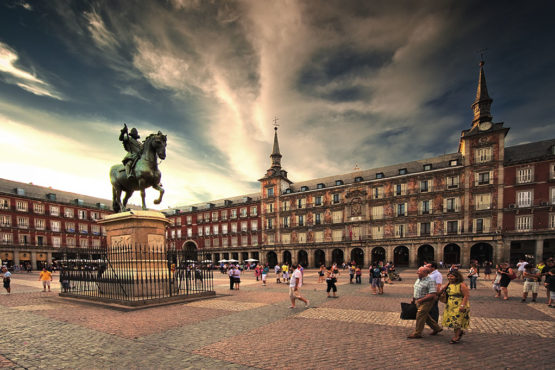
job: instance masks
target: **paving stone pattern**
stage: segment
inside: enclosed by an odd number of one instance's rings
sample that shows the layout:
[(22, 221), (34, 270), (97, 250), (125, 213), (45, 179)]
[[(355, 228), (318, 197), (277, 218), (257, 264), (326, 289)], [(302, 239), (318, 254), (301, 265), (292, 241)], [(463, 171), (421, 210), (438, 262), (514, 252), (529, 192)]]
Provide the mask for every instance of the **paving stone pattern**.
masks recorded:
[[(445, 329), (439, 336), (428, 336), (429, 329), (425, 329), (425, 339), (406, 340), (415, 322), (399, 320), (400, 302), (410, 300), (414, 271), (403, 271), (403, 281), (385, 286), (385, 295), (372, 295), (367, 275), (363, 276), (363, 284), (349, 284), (349, 274), (339, 276), (338, 299), (326, 298), (325, 283), (317, 283), (316, 271), (307, 271), (301, 293), (311, 300), (308, 309), (300, 301), (295, 309), (289, 309), (288, 284), (276, 284), (275, 278), (268, 278), (267, 287), (256, 281), (252, 272), (243, 273), (241, 290), (229, 290), (227, 275), (215, 274), (215, 285), (220, 298), (126, 312), (62, 299), (55, 293), (43, 293), (36, 274), (14, 274), (12, 294), (0, 293), (0, 368), (208, 368), (311, 369), (334, 368), (342, 369), (393, 368), (521, 368), (530, 369), (555, 368), (554, 344), (555, 310), (546, 306), (545, 290), (541, 289), (539, 303), (520, 303), (522, 283), (514, 280), (509, 287), (511, 298), (508, 302), (494, 298), (490, 282), (479, 281), (478, 289), (471, 292), (471, 328), (458, 345), (447, 344), (453, 333)], [(59, 285), (53, 282), (53, 291), (59, 291)]]

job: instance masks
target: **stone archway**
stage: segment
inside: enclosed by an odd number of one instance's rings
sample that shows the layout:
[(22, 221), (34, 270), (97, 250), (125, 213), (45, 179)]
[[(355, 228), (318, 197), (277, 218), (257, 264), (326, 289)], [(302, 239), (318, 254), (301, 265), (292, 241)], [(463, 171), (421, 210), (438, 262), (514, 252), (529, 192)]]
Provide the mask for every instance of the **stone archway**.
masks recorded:
[(297, 261), (305, 268), (309, 267), (308, 266), (308, 254), (306, 251), (302, 250), (300, 250), (299, 252), (298, 250)]
[(408, 266), (409, 264), (409, 249), (405, 246), (397, 246), (394, 250), (394, 265), (399, 266)]
[(422, 266), (425, 262), (429, 263), (433, 261), (434, 261), (434, 249), (431, 245), (427, 244), (423, 244), (425, 245), (421, 245), (418, 249), (417, 255), (418, 259), (418, 266)]
[(344, 254), (342, 250), (337, 248), (332, 251), (332, 263), (336, 263), (337, 265), (341, 265), (344, 261)]
[(486, 243), (477, 243), (471, 247), (470, 255), (470, 259), (471, 263), (476, 260), (480, 266), (486, 261), (493, 261), (493, 248), (490, 244)]
[(325, 252), (320, 249), (317, 249), (314, 253), (314, 255), (315, 267), (319, 268), (321, 266), (326, 264), (325, 257)]
[(443, 265), (447, 267), (448, 266), (455, 264), (460, 264), (460, 248), (457, 244), (451, 243), (452, 244), (448, 244), (444, 247), (443, 254)]
[(372, 249), (371, 260), (371, 262), (372, 264), (380, 262), (385, 262), (386, 256), (386, 252), (384, 248), (382, 247), (376, 247)]
[(269, 266), (274, 266), (278, 264), (277, 254), (275, 252), (271, 251), (267, 253), (267, 262)]
[(356, 265), (360, 267), (364, 266), (364, 251), (360, 248), (355, 248), (351, 250), (351, 261), (354, 261)]
[(283, 254), (283, 263), (285, 264), (292, 265), (292, 259), (291, 252), (289, 251), (284, 251)]
[(197, 246), (194, 242), (190, 241), (188, 241), (184, 244), (183, 249), (184, 255), (184, 259), (187, 260), (197, 261), (198, 259), (198, 251)]

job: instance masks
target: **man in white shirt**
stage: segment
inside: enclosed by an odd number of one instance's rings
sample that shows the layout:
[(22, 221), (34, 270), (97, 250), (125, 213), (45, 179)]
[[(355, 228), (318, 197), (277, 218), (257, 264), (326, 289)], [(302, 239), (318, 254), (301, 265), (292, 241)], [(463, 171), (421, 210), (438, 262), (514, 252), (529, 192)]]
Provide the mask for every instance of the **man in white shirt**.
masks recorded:
[[(441, 290), (442, 284), (442, 274), (438, 271), (438, 267), (436, 262), (430, 262), (426, 267), (431, 271), (428, 276), (433, 280), (436, 282), (436, 287), (438, 294)], [(439, 315), (438, 299), (437, 296), (431, 309), (429, 315), (438, 323)]]
[(519, 261), (516, 266), (517, 266), (517, 278), (522, 279), (524, 273), (525, 267), (528, 263), (523, 259), (519, 259)]
[(289, 290), (289, 295), (291, 300), (291, 304), (290, 308), (295, 308), (295, 300), (297, 299), (302, 301), (305, 303), (305, 307), (309, 307), (309, 301), (300, 295), (300, 288), (302, 285), (302, 273), (300, 269), (300, 265), (294, 264), (292, 267), (295, 269), (291, 276)]

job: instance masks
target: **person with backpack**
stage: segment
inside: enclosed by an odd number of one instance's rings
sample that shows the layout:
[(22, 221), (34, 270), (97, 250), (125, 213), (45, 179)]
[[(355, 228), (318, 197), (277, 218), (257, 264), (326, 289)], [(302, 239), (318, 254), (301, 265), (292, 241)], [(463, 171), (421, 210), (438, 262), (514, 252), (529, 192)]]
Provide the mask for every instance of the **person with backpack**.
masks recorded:
[(498, 271), (499, 274), (501, 274), (501, 278), (499, 284), (501, 292), (503, 295), (503, 300), (507, 300), (509, 299), (508, 294), (508, 287), (511, 281), (515, 279), (516, 275), (514, 271), (509, 267), (509, 263), (506, 262), (501, 265), (501, 267)]
[(375, 262), (370, 269), (371, 284), (372, 286), (373, 295), (378, 295), (378, 289), (381, 295), (383, 292), (383, 287), (381, 284), (381, 269)]

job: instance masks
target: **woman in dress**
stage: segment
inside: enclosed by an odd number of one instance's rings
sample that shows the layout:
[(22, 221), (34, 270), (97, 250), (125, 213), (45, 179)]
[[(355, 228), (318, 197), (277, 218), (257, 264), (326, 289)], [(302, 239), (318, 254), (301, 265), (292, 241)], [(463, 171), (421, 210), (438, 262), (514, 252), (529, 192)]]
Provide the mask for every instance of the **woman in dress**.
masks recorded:
[(492, 265), (492, 262), (488, 261), (485, 262), (484, 273), (484, 278), (486, 281), (490, 281), (491, 279), (490, 274), (491, 276), (492, 268), (491, 270)]
[(323, 265), (321, 265), (318, 274), (318, 283), (320, 283), (324, 281), (325, 271), (326, 273), (325, 266)]
[(330, 298), (330, 291), (334, 290), (333, 291), (333, 298), (337, 298), (336, 291), (337, 293), (336, 281), (337, 283), (337, 278), (335, 273), (333, 267), (327, 271), (327, 275), (326, 279), (327, 287), (326, 291), (327, 293), (327, 298)]
[(477, 268), (475, 264), (473, 264), (469, 270), (468, 275), (470, 282), (470, 289), (476, 289), (477, 284), (476, 284), (478, 276)]
[(460, 342), (461, 338), (464, 334), (464, 330), (469, 327), (470, 316), (469, 293), (469, 289), (464, 282), (464, 279), (462, 275), (459, 271), (453, 271), (448, 273), (447, 278), (449, 282), (442, 289), (441, 294), (447, 294), (447, 300), (443, 315), (442, 326), (454, 329), (454, 336), (449, 343), (456, 344)]

